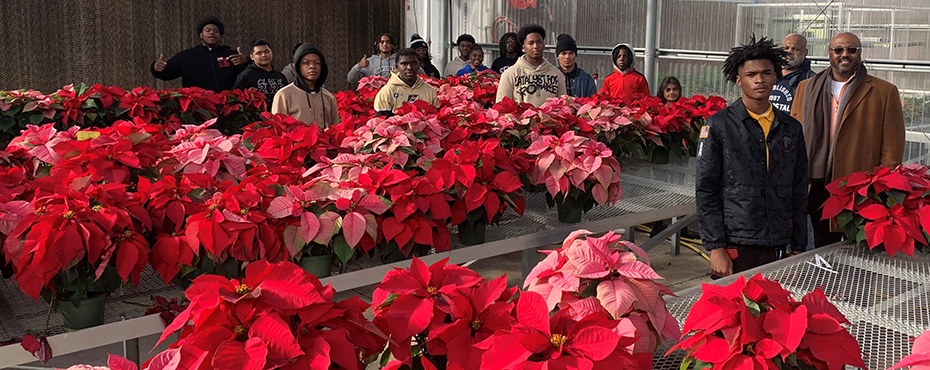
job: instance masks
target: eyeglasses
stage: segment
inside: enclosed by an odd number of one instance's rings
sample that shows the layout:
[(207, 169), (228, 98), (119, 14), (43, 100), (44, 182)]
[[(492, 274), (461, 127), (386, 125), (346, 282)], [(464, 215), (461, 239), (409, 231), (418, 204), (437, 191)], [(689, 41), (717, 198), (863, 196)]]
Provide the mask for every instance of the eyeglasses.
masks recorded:
[(831, 49), (835, 54), (839, 55), (846, 51), (850, 54), (855, 54), (861, 49), (858, 47), (849, 47), (845, 48), (841, 47), (838, 47)]

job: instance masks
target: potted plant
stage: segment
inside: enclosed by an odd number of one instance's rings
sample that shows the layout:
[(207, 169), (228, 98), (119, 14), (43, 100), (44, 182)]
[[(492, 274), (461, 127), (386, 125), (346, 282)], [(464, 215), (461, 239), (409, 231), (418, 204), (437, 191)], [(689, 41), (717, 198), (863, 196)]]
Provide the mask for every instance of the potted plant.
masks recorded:
[(702, 296), (692, 307), (683, 327), (683, 340), (670, 349), (666, 355), (677, 349), (687, 350), (687, 356), (683, 363), (682, 369), (691, 364), (697, 369), (755, 366), (773, 369), (836, 369), (848, 365), (865, 369), (857, 341), (841, 324), (851, 324), (836, 307), (830, 303), (820, 288), (805, 295), (799, 303), (777, 282), (763, 278), (760, 273), (747, 281), (743, 276), (725, 288), (704, 283)]
[(604, 205), (616, 203), (621, 194), (619, 180), (620, 166), (613, 154), (604, 144), (575, 134), (570, 131), (559, 137), (548, 135), (538, 135), (525, 153), (535, 156), (535, 166), (531, 167), (530, 179), (535, 184), (545, 184), (548, 190), (547, 199), (550, 205), (558, 206), (558, 214), (560, 222), (575, 223), (580, 222), (582, 213), (588, 211), (596, 204)]
[(106, 296), (130, 279), (137, 284), (141, 271), (147, 263), (147, 243), (138, 230), (145, 224), (151, 224), (145, 213), (135, 212), (140, 208), (136, 200), (125, 191), (125, 185), (112, 183), (102, 184), (88, 183), (88, 177), (78, 177), (70, 182), (56, 186), (54, 194), (38, 197), (31, 202), (35, 213), (26, 215), (10, 233), (3, 247), (5, 255), (13, 261), (14, 280), (26, 294), (35, 299), (42, 295), (61, 309), (66, 325), (75, 330), (103, 323)]
[(871, 250), (882, 246), (888, 255), (892, 256), (899, 251), (911, 257), (916, 249), (925, 249), (928, 244), (925, 232), (930, 229), (930, 198), (926, 195), (930, 185), (930, 177), (925, 166), (913, 164), (894, 168), (880, 167), (868, 172), (857, 172), (828, 184), (827, 188), (831, 195), (824, 203), (822, 218), (831, 220), (838, 229), (843, 230), (848, 238), (859, 243), (865, 241)]
[(384, 345), (383, 335), (362, 314), (367, 305), (356, 297), (337, 302), (333, 300), (334, 289), (322, 286), (318, 279), (291, 262), (285, 261), (273, 264), (265, 261), (257, 261), (247, 265), (244, 279), (230, 279), (213, 275), (199, 276), (185, 293), (190, 305), (175, 318), (162, 334), (159, 343), (180, 330), (179, 339), (166, 350), (154, 356), (146, 365), (149, 370), (208, 367), (219, 369), (359, 369), (365, 366), (361, 360), (378, 352)]
[(453, 199), (451, 210), (451, 224), (458, 226), (460, 242), (466, 245), (475, 245), (484, 243), (486, 226), (490, 224), (496, 224), (507, 208), (512, 207), (518, 214), (523, 215), (525, 202), (520, 192), (522, 185), (517, 174), (517, 170), (507, 151), (499, 146), (498, 140), (491, 139), (464, 143), (454, 146), (445, 152), (443, 158), (432, 161), (426, 176), (450, 194)]
[(636, 339), (631, 345), (632, 353), (643, 361), (650, 358), (656, 346), (664, 340), (677, 339), (680, 335), (677, 322), (666, 308), (663, 295), (672, 295), (666, 286), (654, 281), (661, 278), (648, 264), (648, 255), (633, 243), (619, 240), (621, 236), (610, 232), (596, 239), (586, 230), (578, 230), (569, 235), (565, 240), (561, 249), (545, 252), (549, 255), (534, 268), (524, 281), (524, 287), (527, 291), (539, 293), (550, 311), (557, 308), (577, 312), (604, 312), (613, 320), (625, 320), (633, 326)]
[(281, 219), (287, 224), (283, 231), (283, 241), (288, 250), (290, 258), (296, 258), (302, 268), (319, 278), (331, 276), (334, 252), (331, 242), (342, 222), (342, 218), (336, 212), (330, 211), (327, 207), (331, 208), (332, 202), (329, 198), (332, 189), (327, 185), (322, 183), (309, 183), (302, 185), (289, 185), (284, 188), (284, 195), (273, 199), (268, 208), (269, 215), (275, 219)]

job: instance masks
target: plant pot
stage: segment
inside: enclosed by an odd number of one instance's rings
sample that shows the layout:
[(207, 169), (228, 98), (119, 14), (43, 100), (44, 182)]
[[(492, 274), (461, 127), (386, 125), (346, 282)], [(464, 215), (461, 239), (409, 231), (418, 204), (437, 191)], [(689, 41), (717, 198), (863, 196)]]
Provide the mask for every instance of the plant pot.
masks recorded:
[(669, 164), (669, 152), (668, 148), (660, 146), (656, 146), (652, 152), (652, 155), (650, 161), (655, 164)]
[(469, 224), (468, 221), (464, 221), (457, 226), (458, 230), (459, 241), (464, 245), (469, 246), (481, 244), (485, 243), (486, 229), (486, 222), (477, 222), (473, 225)]
[(315, 256), (304, 256), (299, 261), (299, 265), (305, 270), (313, 274), (318, 278), (330, 277), (332, 272), (333, 254), (325, 254), (327, 255)]
[(57, 300), (58, 304), (63, 320), (64, 326), (77, 330), (102, 325), (104, 321), (105, 306), (107, 295), (104, 294), (96, 297), (83, 300), (76, 306), (69, 300)]
[(577, 223), (581, 221), (583, 212), (583, 208), (574, 201), (574, 199), (566, 197), (560, 201), (556, 199), (557, 212), (559, 221), (565, 223)]

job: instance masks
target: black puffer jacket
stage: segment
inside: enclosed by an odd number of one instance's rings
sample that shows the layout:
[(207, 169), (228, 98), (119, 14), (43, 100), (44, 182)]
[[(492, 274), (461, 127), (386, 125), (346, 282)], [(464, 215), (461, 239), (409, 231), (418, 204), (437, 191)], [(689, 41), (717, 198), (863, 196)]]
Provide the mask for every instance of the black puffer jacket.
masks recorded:
[[(696, 200), (702, 241), (708, 250), (735, 244), (757, 246), (783, 246), (790, 243), (794, 250), (804, 251), (807, 243), (806, 215), (808, 192), (808, 161), (801, 123), (775, 108), (775, 119), (766, 140), (759, 122), (750, 116), (741, 99), (731, 105), (710, 117), (702, 130), (698, 153), (696, 180)], [(769, 152), (769, 165), (766, 167), (766, 145)]]

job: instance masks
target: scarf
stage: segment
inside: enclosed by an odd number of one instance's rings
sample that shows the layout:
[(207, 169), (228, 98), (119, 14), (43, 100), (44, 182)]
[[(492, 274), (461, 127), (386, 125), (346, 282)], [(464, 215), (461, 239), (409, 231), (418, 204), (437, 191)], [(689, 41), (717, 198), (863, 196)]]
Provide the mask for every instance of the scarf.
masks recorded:
[(865, 66), (861, 63), (859, 69), (846, 87), (836, 113), (837, 121), (835, 132), (828, 132), (831, 120), (832, 94), (832, 66), (812, 77), (805, 90), (805, 95), (801, 118), (809, 161), (809, 178), (828, 181), (832, 181), (832, 168), (834, 149), (837, 135), (846, 105), (866, 77), (867, 73)]

